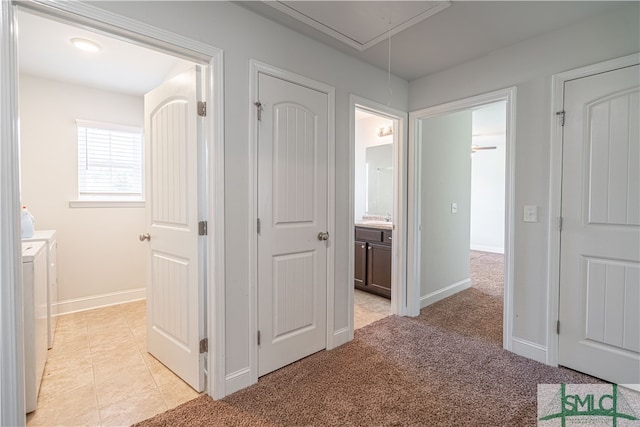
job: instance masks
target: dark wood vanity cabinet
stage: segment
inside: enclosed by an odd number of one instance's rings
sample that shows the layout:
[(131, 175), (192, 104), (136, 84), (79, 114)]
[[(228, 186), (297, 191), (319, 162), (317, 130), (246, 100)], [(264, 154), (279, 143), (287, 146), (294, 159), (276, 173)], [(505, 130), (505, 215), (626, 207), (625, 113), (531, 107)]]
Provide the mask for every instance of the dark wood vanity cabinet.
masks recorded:
[(391, 246), (392, 238), (392, 232), (389, 230), (361, 227), (356, 227), (355, 231), (354, 284), (357, 289), (373, 293), (389, 298), (391, 297), (391, 288), (392, 250)]
[(354, 271), (354, 279), (355, 287), (359, 289), (365, 289), (366, 285), (367, 263), (367, 243), (362, 241), (356, 241), (355, 244)]

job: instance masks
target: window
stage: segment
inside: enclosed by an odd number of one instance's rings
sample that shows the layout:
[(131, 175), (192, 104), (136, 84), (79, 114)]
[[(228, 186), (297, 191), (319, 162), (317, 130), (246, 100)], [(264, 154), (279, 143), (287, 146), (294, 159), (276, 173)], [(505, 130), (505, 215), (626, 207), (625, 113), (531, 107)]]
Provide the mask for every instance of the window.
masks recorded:
[(143, 201), (143, 133), (141, 128), (77, 120), (78, 148), (78, 197), (80, 201)]

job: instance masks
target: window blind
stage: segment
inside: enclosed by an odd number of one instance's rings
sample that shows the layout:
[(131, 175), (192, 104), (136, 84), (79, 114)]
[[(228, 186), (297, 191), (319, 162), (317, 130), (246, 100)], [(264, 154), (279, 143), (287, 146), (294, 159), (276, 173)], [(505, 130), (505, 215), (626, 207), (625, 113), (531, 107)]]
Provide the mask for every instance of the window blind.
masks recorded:
[(142, 129), (116, 125), (77, 121), (78, 141), (78, 190), (80, 199), (105, 199), (142, 200), (143, 194), (143, 138)]

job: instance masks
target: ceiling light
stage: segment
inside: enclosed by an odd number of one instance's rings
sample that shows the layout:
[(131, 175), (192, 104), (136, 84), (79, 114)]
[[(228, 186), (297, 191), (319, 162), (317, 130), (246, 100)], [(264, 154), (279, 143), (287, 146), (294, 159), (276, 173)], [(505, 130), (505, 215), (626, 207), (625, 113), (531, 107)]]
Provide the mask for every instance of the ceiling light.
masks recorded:
[(81, 38), (73, 38), (69, 41), (77, 48), (84, 51), (91, 52), (96, 52), (100, 50), (101, 46), (97, 43), (87, 39)]

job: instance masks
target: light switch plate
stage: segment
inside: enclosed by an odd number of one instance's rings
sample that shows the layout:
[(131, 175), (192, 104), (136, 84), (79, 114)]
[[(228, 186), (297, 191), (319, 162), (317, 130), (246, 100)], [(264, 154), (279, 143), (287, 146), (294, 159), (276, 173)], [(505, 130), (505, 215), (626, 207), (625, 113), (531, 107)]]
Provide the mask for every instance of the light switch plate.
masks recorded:
[(456, 204), (455, 202), (451, 204), (451, 212), (452, 214), (456, 214), (457, 212), (457, 202)]
[(523, 221), (526, 222), (531, 222), (535, 223), (538, 222), (538, 217), (537, 206), (533, 205), (525, 205), (523, 208)]

